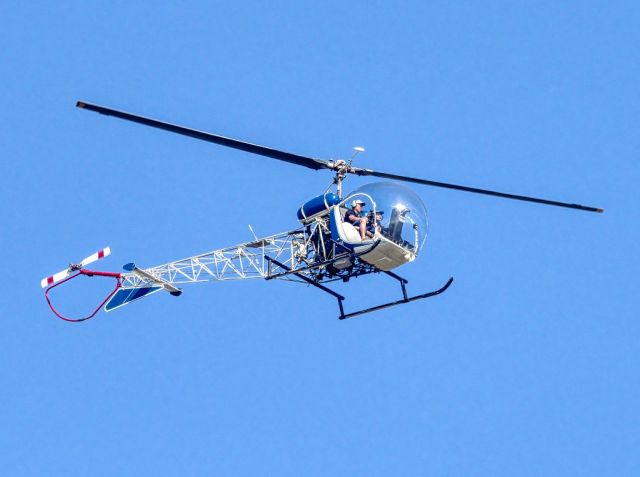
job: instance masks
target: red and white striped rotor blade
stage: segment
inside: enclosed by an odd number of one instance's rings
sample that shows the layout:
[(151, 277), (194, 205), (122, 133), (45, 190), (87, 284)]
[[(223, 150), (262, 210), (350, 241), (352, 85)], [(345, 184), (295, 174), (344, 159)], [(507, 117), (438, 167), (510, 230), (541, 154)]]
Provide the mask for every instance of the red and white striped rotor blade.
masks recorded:
[[(51, 276), (45, 278), (41, 280), (41, 287), (45, 288), (55, 283), (68, 277), (72, 273), (78, 269), (70, 267), (67, 269), (59, 272)], [(111, 254), (110, 247), (107, 246), (99, 251), (87, 257), (80, 262), (79, 267), (82, 268), (87, 265)]]
[(80, 266), (83, 267), (98, 260), (108, 256), (111, 252), (109, 247), (108, 246), (103, 249), (87, 257), (80, 262)]
[(53, 284), (67, 277), (71, 274), (71, 271), (68, 269), (61, 271), (53, 275), (42, 279), (41, 282), (41, 287), (44, 288)]

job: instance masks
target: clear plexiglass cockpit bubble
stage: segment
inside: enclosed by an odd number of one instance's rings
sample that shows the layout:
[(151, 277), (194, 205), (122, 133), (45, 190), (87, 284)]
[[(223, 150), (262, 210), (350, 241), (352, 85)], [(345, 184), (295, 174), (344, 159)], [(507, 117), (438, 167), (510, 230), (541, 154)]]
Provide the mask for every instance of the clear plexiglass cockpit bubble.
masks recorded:
[(365, 214), (377, 213), (377, 221), (381, 227), (380, 231), (382, 235), (410, 250), (417, 255), (424, 246), (427, 234), (428, 223), (426, 207), (420, 197), (412, 190), (400, 184), (389, 182), (377, 182), (365, 185), (352, 192), (349, 197), (361, 194), (371, 197), (369, 201), (362, 199), (367, 203), (364, 209)]

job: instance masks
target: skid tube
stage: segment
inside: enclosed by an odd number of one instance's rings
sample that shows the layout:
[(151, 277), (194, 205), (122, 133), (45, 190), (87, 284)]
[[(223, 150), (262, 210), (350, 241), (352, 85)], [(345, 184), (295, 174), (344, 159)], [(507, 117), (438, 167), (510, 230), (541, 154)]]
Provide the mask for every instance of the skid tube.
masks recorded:
[(450, 277), (446, 283), (441, 288), (434, 291), (412, 297), (407, 296), (405, 284), (409, 282), (405, 279), (396, 275), (391, 272), (384, 272), (387, 274), (399, 280), (401, 284), (403, 293), (403, 299), (379, 305), (347, 314), (341, 313), (340, 320), (354, 317), (386, 308), (411, 302), (417, 300), (432, 297), (446, 291), (453, 281), (453, 277)]
[[(307, 283), (335, 297), (338, 302), (340, 313), (339, 319), (342, 320), (377, 311), (386, 308), (407, 303), (421, 299), (429, 298), (442, 293), (447, 290), (454, 280), (451, 276), (446, 283), (439, 289), (419, 295), (409, 297), (406, 290), (407, 280), (390, 271), (382, 271), (387, 275), (399, 281), (401, 285), (403, 295), (403, 299), (345, 314), (343, 303), (345, 297), (332, 290), (325, 286), (318, 283), (302, 274), (291, 269), (284, 264), (268, 256), (265, 256), (266, 260), (280, 268), (286, 270), (284, 274), (292, 274), (303, 280)], [(277, 275), (266, 279), (275, 278)]]

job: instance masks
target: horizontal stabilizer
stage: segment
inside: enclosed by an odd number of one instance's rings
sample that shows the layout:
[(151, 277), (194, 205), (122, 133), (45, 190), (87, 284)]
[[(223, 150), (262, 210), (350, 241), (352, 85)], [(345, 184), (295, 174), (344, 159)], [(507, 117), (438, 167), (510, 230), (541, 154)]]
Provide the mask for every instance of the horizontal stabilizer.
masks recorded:
[(104, 310), (108, 312), (154, 293), (163, 289), (163, 286), (149, 286), (138, 288), (119, 289), (105, 305)]
[(139, 268), (133, 263), (127, 263), (122, 267), (127, 271), (132, 272), (144, 281), (152, 283), (159, 285), (167, 291), (174, 296), (180, 296), (182, 293), (182, 291), (174, 286), (166, 280), (159, 278), (144, 270)]

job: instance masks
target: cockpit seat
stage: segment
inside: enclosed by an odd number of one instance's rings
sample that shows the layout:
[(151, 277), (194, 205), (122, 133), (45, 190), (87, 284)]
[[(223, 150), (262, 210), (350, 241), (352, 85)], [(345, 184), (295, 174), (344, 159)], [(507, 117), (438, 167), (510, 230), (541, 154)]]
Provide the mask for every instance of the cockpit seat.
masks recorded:
[(331, 209), (330, 220), (330, 226), (333, 239), (341, 242), (347, 245), (358, 245), (363, 243), (358, 230), (350, 223), (344, 221), (343, 219), (347, 209), (343, 207), (335, 206)]

